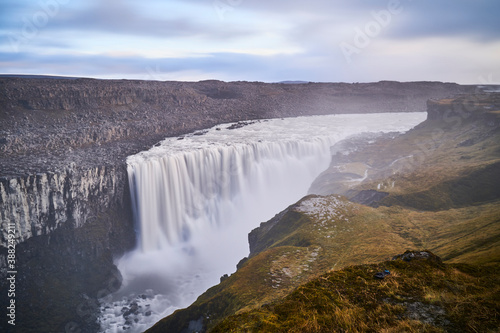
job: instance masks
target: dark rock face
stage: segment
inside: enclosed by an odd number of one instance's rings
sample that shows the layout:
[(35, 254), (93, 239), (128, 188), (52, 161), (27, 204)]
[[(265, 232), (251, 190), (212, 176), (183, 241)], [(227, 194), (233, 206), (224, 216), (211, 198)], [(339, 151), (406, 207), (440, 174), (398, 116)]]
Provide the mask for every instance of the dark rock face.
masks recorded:
[[(118, 290), (120, 284), (119, 273), (113, 263), (113, 258), (132, 248), (135, 243), (131, 208), (125, 165), (99, 166), (83, 169), (73, 164), (65, 170), (12, 178), (0, 178), (0, 221), (2, 225), (0, 240), (0, 285), (4, 288), (7, 263), (8, 226), (14, 226), (16, 234), (16, 269), (19, 273), (16, 291), (18, 318), (17, 327), (24, 332), (41, 332), (64, 331), (67, 323), (88, 332), (96, 331), (96, 312), (98, 308), (97, 298)], [(0, 304), (5, 306), (3, 294)]]
[[(288, 214), (293, 206), (292, 206), (275, 215), (272, 219), (266, 222), (261, 223), (260, 226), (251, 231), (248, 235), (249, 246), (250, 252), (250, 256), (255, 255), (264, 249), (266, 244), (263, 244), (262, 239), (267, 234), (279, 223), (282, 221), (286, 214)], [(293, 215), (293, 212), (289, 213)], [(244, 262), (240, 264), (243, 265)]]
[[(25, 234), (25, 239), (16, 245), (16, 312), (16, 331), (23, 332), (98, 332), (97, 317), (99, 305), (97, 299), (105, 297), (119, 289), (121, 284), (121, 275), (113, 263), (113, 259), (133, 247), (135, 243), (128, 185), (125, 181), (114, 184), (114, 191), (103, 191), (103, 187), (81, 186), (87, 181), (99, 179), (96, 175), (100, 175), (103, 181), (101, 185), (108, 184), (104, 181), (126, 172), (124, 167), (111, 170), (95, 170), (95, 176), (82, 177), (78, 184), (71, 173), (60, 176), (67, 177), (69, 182), (74, 181), (73, 186), (67, 186), (62, 194), (55, 188), (49, 188), (49, 199), (62, 206), (61, 210), (53, 208), (55, 214), (41, 215), (40, 223), (23, 220), (28, 214), (16, 218), (15, 222), (33, 223), (39, 234)], [(0, 258), (2, 258), (1, 289), (5, 291), (5, 272), (7, 252), (6, 247), (0, 247)], [(32, 208), (38, 206), (29, 187), (27, 192), (18, 192), (19, 196), (28, 193), (27, 206), (28, 212), (38, 212)], [(2, 320), (0, 327), (2, 331), (9, 332), (12, 327)], [(0, 299), (0, 307), (7, 306), (5, 294)], [(76, 219), (74, 218), (76, 211), (82, 214)], [(60, 194), (60, 199), (55, 199)]]
[[(16, 242), (19, 243), (35, 236), (48, 234), (60, 226), (65, 225), (77, 228), (92, 220), (97, 218), (96, 214), (102, 213), (114, 205), (124, 206), (123, 195), (126, 184), (126, 169), (122, 166), (105, 166), (86, 169), (80, 169), (73, 164), (62, 172), (56, 173), (51, 172), (13, 178), (0, 178), (0, 221), (2, 225), (14, 224), (16, 232)], [(0, 246), (7, 247), (7, 228), (3, 228), (0, 237)]]

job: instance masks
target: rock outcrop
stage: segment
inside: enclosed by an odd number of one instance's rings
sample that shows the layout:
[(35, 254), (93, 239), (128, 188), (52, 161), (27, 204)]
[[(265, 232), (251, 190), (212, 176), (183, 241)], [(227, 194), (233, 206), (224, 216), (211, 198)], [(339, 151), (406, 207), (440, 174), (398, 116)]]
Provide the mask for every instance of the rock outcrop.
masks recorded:
[(481, 94), (472, 94), (463, 95), (451, 98), (436, 100), (432, 100), (427, 101), (428, 120), (443, 120), (449, 122), (454, 122), (457, 118), (464, 119), (491, 111), (496, 110), (500, 104), (500, 98), (498, 94), (485, 93)]
[(2, 230), (0, 237), (0, 246), (7, 247), (8, 232), (8, 225), (15, 225), (17, 244), (31, 237), (47, 234), (64, 224), (76, 228), (81, 227), (89, 220), (96, 219), (98, 214), (108, 209), (113, 205), (123, 205), (123, 195), (126, 184), (126, 170), (122, 167), (104, 166), (81, 170), (74, 163), (63, 172), (57, 173), (50, 172), (29, 176), (10, 178), (0, 178), (0, 223)]
[[(118, 290), (122, 278), (113, 263), (114, 259), (134, 247), (135, 241), (129, 192), (125, 166), (109, 166), (81, 169), (73, 165), (62, 173), (45, 173), (32, 176), (2, 179), (0, 183), (1, 192), (2, 244), (0, 248), (1, 290), (7, 290), (5, 275), (7, 268), (8, 251), (5, 244), (8, 238), (7, 229), (13, 226), (16, 233), (15, 259), (16, 281), (15, 295), (17, 316), (16, 329), (23, 332), (64, 332), (71, 331), (94, 332), (98, 330), (97, 317), (98, 299)], [(8, 305), (7, 293), (0, 297), (0, 305), (4, 308)], [(0, 324), (0, 330), (8, 332), (11, 327), (4, 320)]]

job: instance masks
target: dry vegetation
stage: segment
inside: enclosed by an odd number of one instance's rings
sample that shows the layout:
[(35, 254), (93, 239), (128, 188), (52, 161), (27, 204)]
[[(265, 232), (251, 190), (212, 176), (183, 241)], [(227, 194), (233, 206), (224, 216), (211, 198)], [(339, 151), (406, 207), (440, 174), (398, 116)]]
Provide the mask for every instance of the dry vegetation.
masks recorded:
[[(210, 332), (465, 332), (497, 332), (499, 309), (499, 265), (481, 266), (461, 264), (444, 264), (432, 257), (425, 259), (417, 259), (407, 262), (403, 260), (388, 261), (374, 265), (351, 266), (339, 271), (331, 271), (299, 287), (286, 297), (281, 300), (226, 319), (213, 328)], [(374, 278), (373, 274), (386, 269), (392, 273), (382, 280)]]

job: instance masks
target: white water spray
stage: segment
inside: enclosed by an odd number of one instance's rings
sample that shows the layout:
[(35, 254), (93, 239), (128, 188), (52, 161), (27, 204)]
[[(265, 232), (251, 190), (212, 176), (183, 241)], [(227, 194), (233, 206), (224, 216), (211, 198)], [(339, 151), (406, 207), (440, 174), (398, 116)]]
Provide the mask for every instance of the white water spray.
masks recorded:
[(248, 254), (247, 233), (306, 194), (314, 178), (327, 167), (330, 161), (329, 147), (338, 141), (356, 133), (373, 132), (406, 131), (425, 119), (425, 113), (317, 116), (259, 121), (237, 129), (229, 129), (227, 125), (221, 125), (208, 130), (181, 138), (168, 138), (156, 147), (128, 158), (127, 163), (138, 236), (139, 248), (125, 256), (117, 263), (124, 278), (122, 289), (115, 295), (116, 302), (103, 308), (101, 326), (104, 332), (141, 332), (176, 309), (187, 306), (209, 287), (218, 283), (221, 275), (234, 271), (236, 263)]

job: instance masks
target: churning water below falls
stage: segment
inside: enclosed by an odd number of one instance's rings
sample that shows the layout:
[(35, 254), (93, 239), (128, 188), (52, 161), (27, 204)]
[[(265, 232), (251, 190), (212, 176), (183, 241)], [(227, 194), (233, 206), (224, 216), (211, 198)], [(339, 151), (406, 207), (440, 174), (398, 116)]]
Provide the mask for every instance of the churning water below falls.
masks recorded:
[(333, 144), (350, 136), (365, 132), (404, 132), (426, 119), (426, 113), (363, 114), (316, 116), (255, 121), (242, 127), (226, 124), (182, 137), (168, 138), (149, 150), (129, 157), (127, 161), (133, 206), (137, 226), (138, 248), (124, 256), (116, 263), (123, 277), (123, 285), (110, 302), (102, 304), (100, 321), (102, 332), (142, 332), (175, 310), (188, 306), (208, 288), (218, 283), (223, 274), (234, 272), (238, 261), (248, 255), (248, 232), (306, 195), (310, 185), (317, 176), (328, 167), (331, 158), (329, 149)]

